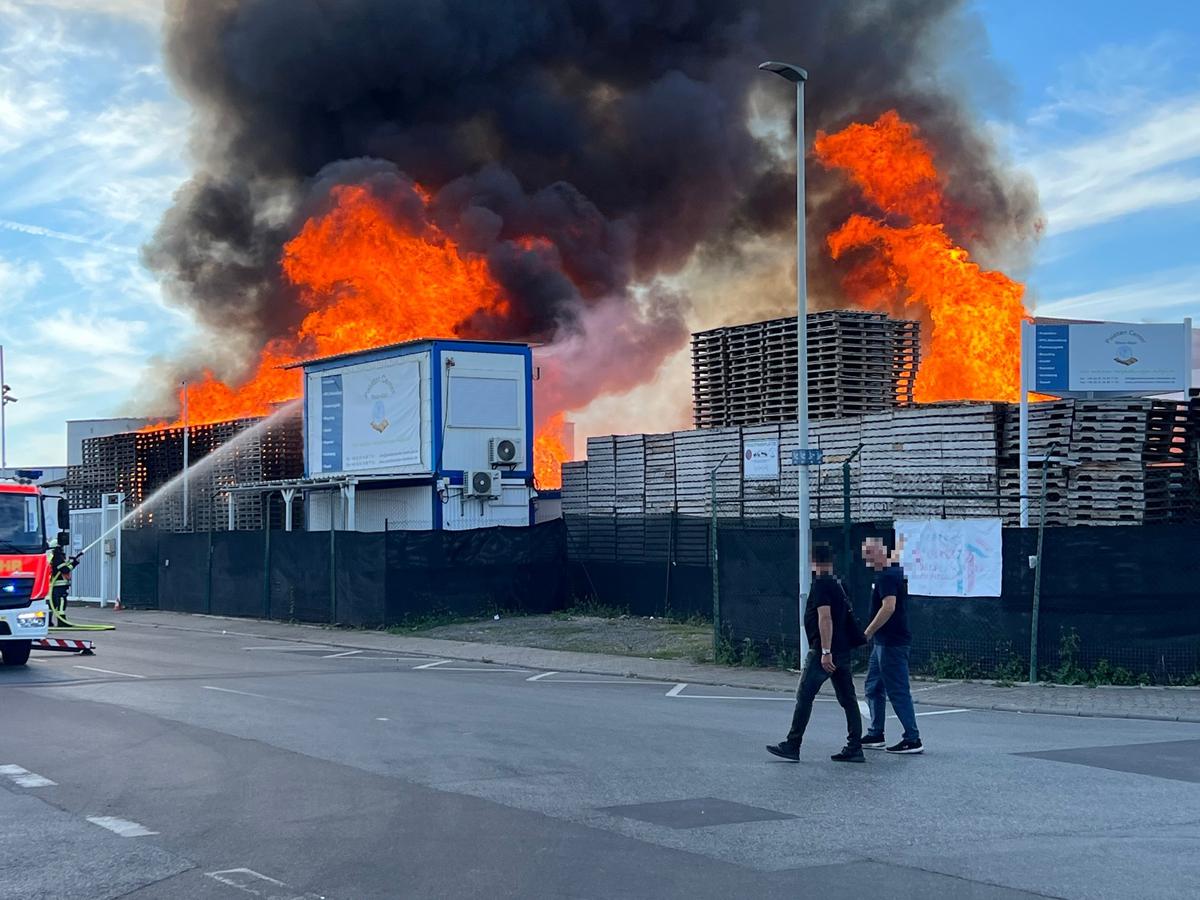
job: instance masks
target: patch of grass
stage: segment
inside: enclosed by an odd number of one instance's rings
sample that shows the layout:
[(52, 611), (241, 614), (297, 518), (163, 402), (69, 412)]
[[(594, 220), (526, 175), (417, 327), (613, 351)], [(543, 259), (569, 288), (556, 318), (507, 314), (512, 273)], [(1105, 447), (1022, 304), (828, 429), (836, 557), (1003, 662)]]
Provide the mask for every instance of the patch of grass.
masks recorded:
[(628, 610), (596, 602), (592, 600), (576, 601), (572, 606), (567, 609), (551, 613), (552, 618), (559, 619), (567, 619), (581, 617), (612, 619), (620, 618), (628, 615)]
[(432, 613), (419, 616), (407, 617), (399, 623), (388, 626), (384, 631), (393, 635), (402, 635), (429, 630), (443, 626), (469, 623), (483, 621), (483, 616), (467, 617), (446, 612), (444, 613)]

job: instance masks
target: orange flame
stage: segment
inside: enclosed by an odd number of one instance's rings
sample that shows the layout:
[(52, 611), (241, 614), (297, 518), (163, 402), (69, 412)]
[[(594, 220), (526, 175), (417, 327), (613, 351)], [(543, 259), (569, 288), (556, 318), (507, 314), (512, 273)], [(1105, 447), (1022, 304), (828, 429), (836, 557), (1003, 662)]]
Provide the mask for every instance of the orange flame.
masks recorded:
[(537, 487), (545, 489), (560, 489), (562, 484), (561, 464), (571, 458), (571, 454), (566, 446), (564, 413), (555, 414), (542, 423), (534, 440), (534, 471)]
[[(189, 422), (199, 424), (269, 414), (276, 404), (301, 396), (301, 373), (278, 368), (306, 357), (343, 353), (414, 339), (458, 336), (472, 316), (482, 313), (504, 314), (507, 304), (498, 285), (491, 278), (485, 260), (461, 256), (455, 243), (431, 224), (419, 235), (401, 229), (383, 202), (361, 186), (344, 185), (333, 188), (334, 206), (322, 216), (311, 218), (285, 247), (281, 263), (285, 276), (299, 290), (302, 303), (310, 309), (294, 337), (273, 340), (263, 349), (255, 373), (244, 383), (233, 388), (206, 371), (203, 381), (188, 387)], [(181, 420), (152, 427), (179, 427)]]
[(885, 214), (879, 219), (854, 214), (827, 239), (834, 259), (856, 250), (874, 251), (858, 260), (843, 282), (848, 295), (863, 306), (888, 310), (896, 296), (906, 305), (922, 308), (933, 328), (925, 346), (913, 396), (921, 403), (942, 400), (1016, 400), (1019, 392), (1020, 323), (1027, 315), (1022, 302), (1024, 286), (999, 272), (984, 270), (946, 234), (944, 224), (948, 211), (931, 149), (895, 111), (885, 112), (873, 125), (853, 124), (831, 136), (819, 131), (815, 143), (816, 156), (826, 167), (844, 169), (866, 197)]

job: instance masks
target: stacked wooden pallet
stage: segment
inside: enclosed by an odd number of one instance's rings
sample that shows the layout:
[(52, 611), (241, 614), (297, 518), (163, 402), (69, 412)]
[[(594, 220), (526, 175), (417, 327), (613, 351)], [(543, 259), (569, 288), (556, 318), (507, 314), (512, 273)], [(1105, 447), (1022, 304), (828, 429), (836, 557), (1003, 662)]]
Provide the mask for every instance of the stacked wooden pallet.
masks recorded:
[[(841, 418), (910, 403), (919, 359), (919, 326), (916, 322), (890, 319), (882, 314), (839, 310), (810, 314), (807, 318), (809, 401), (811, 419)], [(694, 421), (699, 429), (793, 421), (796, 417), (796, 373), (798, 350), (795, 318), (784, 318), (696, 333), (692, 341)]]
[(616, 499), (615, 466), (616, 438), (612, 436), (588, 437), (586, 474), (587, 484), (587, 496), (588, 558), (599, 559), (616, 559)]
[(997, 515), (999, 496), (998, 438), (1002, 425), (1003, 411), (999, 404), (981, 403), (973, 404), (931, 404), (862, 417), (862, 439), (861, 492), (863, 517), (869, 519), (916, 517), (972, 517)]
[[(192, 426), (188, 430), (189, 467), (194, 467), (189, 477), (189, 507), (185, 522), (181, 489), (168, 492), (150, 506), (132, 515), (128, 527), (156, 527), (172, 530), (223, 530), (229, 527), (229, 502), (234, 503), (234, 528), (255, 529), (264, 527), (265, 508), (257, 494), (229, 495), (229, 487), (301, 476), (303, 471), (302, 427), (300, 415), (284, 418), (254, 436), (246, 437), (211, 459), (205, 459), (263, 420), (252, 418)], [(174, 428), (106, 436), (84, 441), (83, 464), (68, 473), (68, 495), (75, 509), (97, 504), (101, 494), (116, 491), (124, 492), (128, 509), (135, 509), (183, 471), (184, 429)]]
[[(1053, 449), (1053, 459), (1066, 459), (1070, 452), (1074, 419), (1074, 400), (1067, 399), (1030, 404), (1028, 415), (1029, 447), (1029, 523), (1034, 526), (1038, 525), (1041, 506), (1042, 462)], [(1019, 469), (1020, 442), (1019, 437), (1019, 407), (1010, 403), (1004, 411), (1000, 449), (1000, 483), (1002, 499), (1001, 511), (1004, 525), (1019, 526), (1021, 505)], [(1044, 473), (1046, 481), (1046, 525), (1066, 525), (1069, 521), (1067, 469), (1053, 461)]]

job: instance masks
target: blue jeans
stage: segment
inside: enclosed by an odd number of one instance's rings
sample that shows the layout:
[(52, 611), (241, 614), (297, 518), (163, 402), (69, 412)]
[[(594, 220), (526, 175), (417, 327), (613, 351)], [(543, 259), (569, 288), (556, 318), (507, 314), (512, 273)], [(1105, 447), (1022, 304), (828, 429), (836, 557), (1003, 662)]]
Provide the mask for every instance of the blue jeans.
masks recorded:
[(875, 642), (871, 651), (864, 692), (871, 715), (870, 734), (876, 736), (884, 734), (886, 711), (885, 699), (890, 701), (896, 716), (904, 727), (903, 738), (907, 740), (920, 740), (909, 683), (909, 645), (886, 645)]

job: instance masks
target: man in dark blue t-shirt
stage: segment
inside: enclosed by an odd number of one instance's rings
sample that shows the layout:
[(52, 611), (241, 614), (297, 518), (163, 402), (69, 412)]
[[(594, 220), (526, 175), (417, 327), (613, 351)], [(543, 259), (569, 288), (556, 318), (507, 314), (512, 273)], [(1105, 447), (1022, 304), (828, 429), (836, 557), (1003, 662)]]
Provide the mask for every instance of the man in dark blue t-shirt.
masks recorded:
[[(916, 754), (924, 751), (917, 726), (909, 682), (909, 655), (912, 639), (907, 617), (908, 595), (906, 578), (898, 560), (891, 557), (882, 538), (867, 538), (862, 545), (862, 558), (875, 573), (871, 607), (871, 621), (864, 630), (865, 636), (873, 641), (864, 691), (871, 715), (870, 728), (861, 741), (864, 748), (885, 749), (890, 753)], [(884, 734), (887, 700), (904, 728), (901, 742), (887, 748)]]

